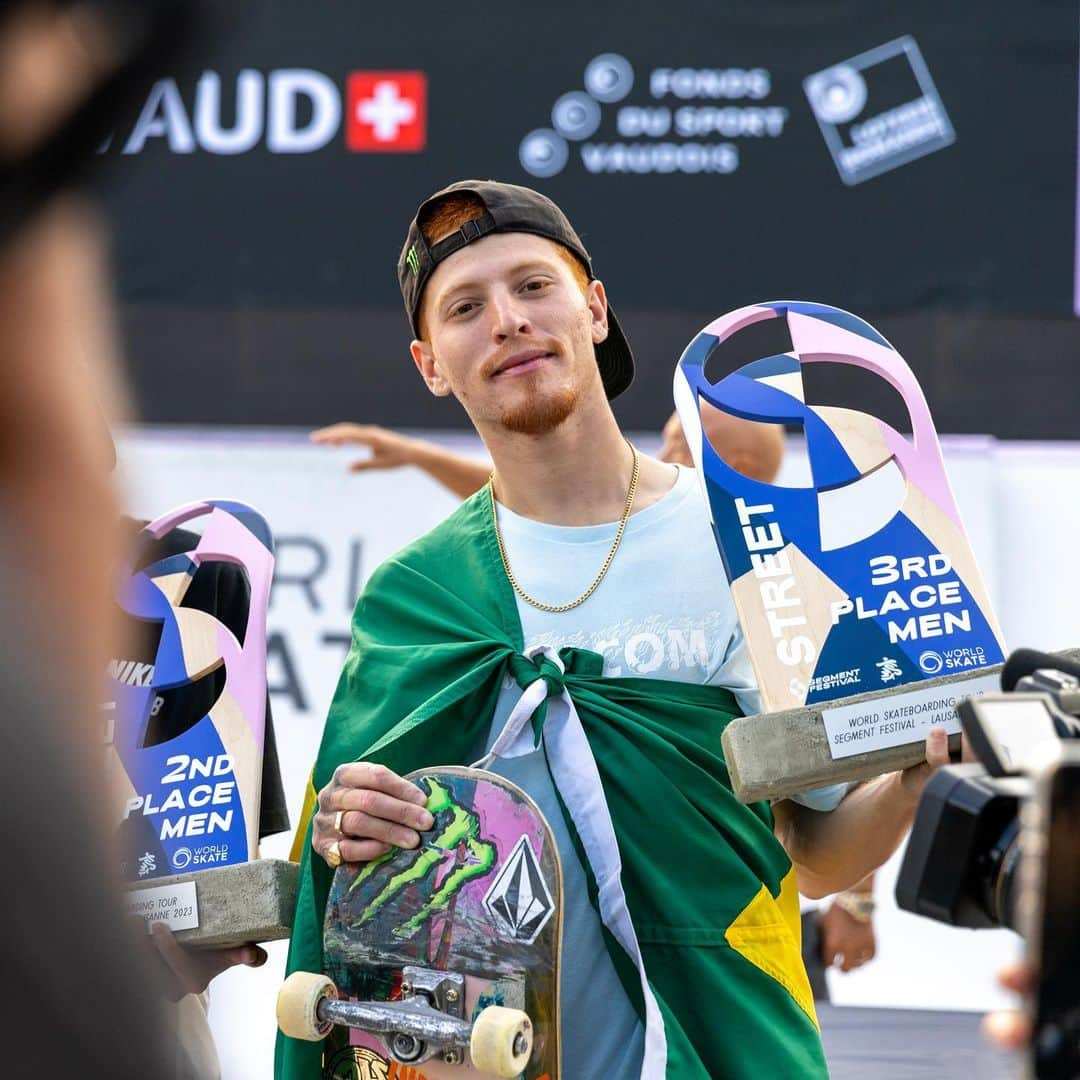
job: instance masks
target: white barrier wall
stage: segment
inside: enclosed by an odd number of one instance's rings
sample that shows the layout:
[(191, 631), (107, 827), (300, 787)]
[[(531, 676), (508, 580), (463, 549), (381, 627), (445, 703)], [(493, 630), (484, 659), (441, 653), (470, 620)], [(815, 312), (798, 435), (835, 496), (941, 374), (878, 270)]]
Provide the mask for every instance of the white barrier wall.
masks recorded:
[[(277, 541), (277, 563), (269, 617), (268, 677), (290, 815), (295, 825), (327, 708), (346, 652), (353, 604), (362, 584), (381, 560), (447, 515), (457, 500), (415, 469), (349, 475), (346, 465), (363, 451), (313, 447), (302, 432), (211, 429), (132, 429), (119, 440), (120, 475), (132, 515), (151, 518), (184, 503), (219, 496), (251, 503), (268, 518)], [(1080, 567), (1072, 557), (1080, 530), (1080, 510), (1070, 495), (1080, 487), (1080, 444), (1009, 444), (985, 438), (943, 438), (950, 477), (970, 536), (1010, 647), (1054, 648), (1080, 644), (1076, 606), (1080, 591)], [(1016, 950), (1015, 937), (1004, 931), (974, 933), (946, 928), (898, 911), (891, 897), (899, 856), (879, 873), (878, 959), (857, 973), (830, 977), (835, 1002), (846, 1004), (985, 1009), (1005, 1003), (994, 985), (994, 970)], [(227, 1080), (249, 1080), (272, 1075), (274, 1000), (283, 972), (285, 945), (270, 946), (271, 961), (261, 969), (229, 971), (213, 983), (211, 1016)], [(794, 483), (806, 467), (801, 445), (792, 441), (780, 480)], [(483, 455), (478, 440), (460, 435), (433, 436), (455, 450)], [(291, 837), (280, 835), (263, 844), (263, 855), (287, 857)], [(656, 450), (657, 438), (651, 435), (634, 438), (643, 451)]]

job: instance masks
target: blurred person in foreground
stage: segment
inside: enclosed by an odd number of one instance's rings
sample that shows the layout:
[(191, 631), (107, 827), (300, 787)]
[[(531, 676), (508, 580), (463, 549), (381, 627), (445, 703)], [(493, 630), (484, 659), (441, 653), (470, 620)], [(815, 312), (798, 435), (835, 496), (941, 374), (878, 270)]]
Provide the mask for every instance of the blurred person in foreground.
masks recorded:
[[(290, 970), (321, 971), (324, 908), (334, 866), (377, 858), (392, 846), (414, 849), (433, 822), (423, 793), (401, 775), (423, 765), (473, 762), (507, 739), (515, 752), (490, 765), (528, 791), (553, 825), (564, 869), (565, 909), (561, 997), (564, 1074), (568, 1076), (825, 1077), (827, 1070), (799, 945), (798, 890), (820, 897), (849, 887), (885, 861), (905, 835), (929, 772), (949, 759), (944, 729), (930, 733), (924, 764), (856, 786), (841, 785), (782, 802), (742, 805), (733, 797), (719, 744), (723, 727), (736, 716), (760, 711), (755, 686), (705, 505), (692, 471), (640, 454), (619, 430), (609, 403), (632, 379), (633, 356), (579, 237), (553, 202), (529, 188), (468, 180), (437, 193), (421, 206), (409, 227), (397, 272), (413, 335), (411, 356), (429, 392), (460, 401), (495, 463), (492, 479), (439, 526), (380, 565), (357, 602), (352, 645), (328, 718), (309, 794), (313, 801), (289, 959)], [(276, 1073), (289, 1080), (319, 1076), (323, 1046), (279, 1037)], [(593, 842), (583, 863), (573, 835)], [(589, 872), (600, 891), (596, 908), (590, 900)], [(528, 708), (543, 693), (545, 709)]]
[(106, 419), (123, 415), (110, 315), (104, 229), (79, 188), (111, 123), (149, 88), (149, 71), (186, 39), (196, 4), (162, 3), (129, 20), (122, 4), (24, 2), (0, 10), (0, 368), (5, 374), (0, 416), (0, 687), (9, 736), (0, 767), (6, 810), (0, 825), (8, 887), (0, 939), (12, 987), (2, 1018), (5, 1076), (39, 1075), (59, 1062), (86, 1077), (203, 1078), (207, 1073), (177, 1034), (163, 1003), (203, 977), (206, 958), (191, 959), (166, 932), (150, 946), (144, 923), (123, 916), (112, 827), (100, 814), (105, 798), (100, 704), (105, 666), (123, 641), (113, 601), (113, 574), (125, 536), (112, 475), (114, 451)]
[(142, 943), (146, 931), (123, 921), (105, 822), (101, 717), (97, 711), (110, 641), (114, 639), (111, 568), (119, 549), (120, 510), (109, 477), (111, 448), (96, 401), (115, 396), (102, 281), (106, 280), (101, 228), (86, 209), (65, 198), (43, 209), (0, 250), (0, 369), (5, 373), (0, 413), (0, 690), (8, 735), (0, 769), (6, 809), (0, 828), (8, 885), (0, 934), (11, 987), (1, 1022), (6, 1076), (39, 1075), (44, 1062), (71, 1054), (71, 1067), (90, 1077), (198, 1076), (185, 1059), (176, 1061), (159, 1005), (164, 991)]
[[(825, 973), (832, 966), (845, 973), (860, 968), (875, 957), (877, 946), (874, 925), (873, 873), (823, 904), (802, 899), (802, 952), (815, 1001), (829, 1001), (830, 995)], [(492, 472), (492, 463), (456, 453), (426, 439), (413, 437), (376, 425), (341, 422), (313, 431), (310, 437), (315, 444), (330, 446), (358, 445), (367, 448), (371, 455), (350, 464), (350, 472), (358, 473), (412, 466), (420, 469), (460, 498), (468, 498), (485, 485)], [(701, 402), (702, 431), (717, 452), (736, 472), (770, 484), (779, 472), (785, 450), (782, 426), (748, 421)], [(657, 460), (694, 468), (693, 458), (677, 413), (673, 411), (662, 430)]]

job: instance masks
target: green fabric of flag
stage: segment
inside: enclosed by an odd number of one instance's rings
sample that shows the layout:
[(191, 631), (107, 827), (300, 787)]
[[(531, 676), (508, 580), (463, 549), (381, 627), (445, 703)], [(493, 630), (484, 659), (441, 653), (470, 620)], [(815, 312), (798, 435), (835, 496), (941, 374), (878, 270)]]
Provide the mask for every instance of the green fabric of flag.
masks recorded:
[[(523, 687), (543, 678), (552, 693), (569, 692), (595, 756), (620, 849), (623, 886), (652, 989), (663, 1015), (668, 1052), (666, 1077), (699, 1080), (828, 1076), (798, 947), (798, 908), (791, 862), (773, 834), (768, 804), (740, 805), (733, 796), (719, 740), (724, 727), (738, 712), (734, 697), (725, 689), (642, 678), (604, 678), (599, 654), (563, 649), (564, 675), (551, 662), (526, 658), (515, 600), (501, 564), (484, 489), (428, 534), (380, 566), (356, 605), (350, 650), (328, 716), (312, 780), (316, 792), (327, 784), (339, 763), (357, 760), (380, 762), (399, 773), (442, 764), (468, 764), (481, 750), (507, 672)], [(287, 970), (322, 971), (322, 921), (332, 872), (311, 850), (309, 820)], [(276, 1080), (314, 1080), (321, 1076), (322, 1046), (277, 1036)], [(640, 1013), (642, 996), (635, 967), (610, 934), (605, 934), (615, 967)], [(544, 718), (542, 706), (532, 718), (538, 739)], [(604, 1002), (595, 1002), (597, 1018), (604, 1016)]]

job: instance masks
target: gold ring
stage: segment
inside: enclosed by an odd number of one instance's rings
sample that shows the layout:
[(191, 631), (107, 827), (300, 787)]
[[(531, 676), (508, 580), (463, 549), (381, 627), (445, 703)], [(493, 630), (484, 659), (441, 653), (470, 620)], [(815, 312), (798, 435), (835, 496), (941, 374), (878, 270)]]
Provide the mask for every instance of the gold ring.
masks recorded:
[(334, 818), (333, 825), (334, 831), (336, 831), (343, 834), (342, 823), (343, 816), (346, 811), (342, 809), (337, 811)]
[(335, 840), (328, 848), (324, 857), (327, 864), (334, 870), (342, 864), (343, 858), (340, 851), (339, 842)]

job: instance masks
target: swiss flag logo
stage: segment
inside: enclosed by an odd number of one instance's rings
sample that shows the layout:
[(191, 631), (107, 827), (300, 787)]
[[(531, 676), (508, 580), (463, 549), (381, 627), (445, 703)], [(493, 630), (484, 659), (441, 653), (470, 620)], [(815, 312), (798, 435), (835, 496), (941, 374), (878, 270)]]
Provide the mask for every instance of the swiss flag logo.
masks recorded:
[(426, 145), (427, 82), (425, 72), (413, 71), (380, 72), (356, 71), (347, 77), (347, 105), (346, 143), (349, 150), (360, 152), (420, 152)]

